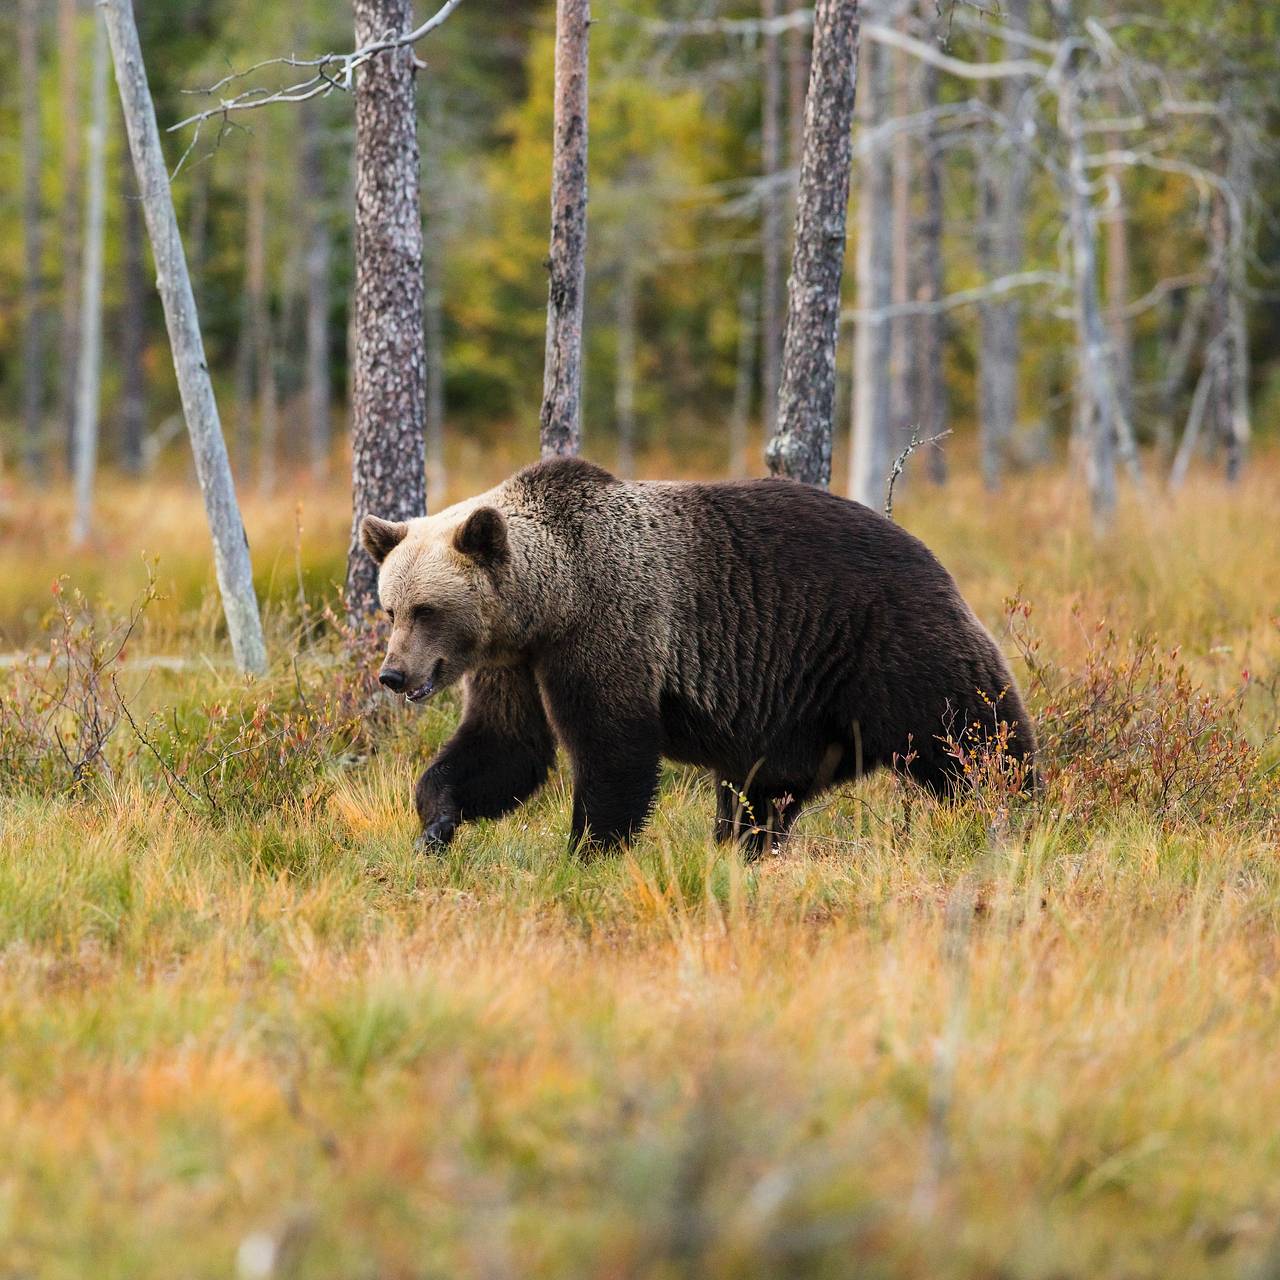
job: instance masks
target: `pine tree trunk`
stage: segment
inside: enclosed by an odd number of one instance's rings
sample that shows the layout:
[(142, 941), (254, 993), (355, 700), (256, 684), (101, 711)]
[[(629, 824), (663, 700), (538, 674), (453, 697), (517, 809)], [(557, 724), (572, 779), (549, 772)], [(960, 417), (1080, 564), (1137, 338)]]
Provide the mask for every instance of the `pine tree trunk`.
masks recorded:
[[(853, 407), (854, 415), (849, 496), (878, 511), (881, 507), (892, 454), (890, 427), (890, 383), (887, 375), (889, 327), (882, 314), (892, 299), (892, 176), (888, 150), (878, 145), (861, 152), (858, 198), (857, 293), (858, 318), (855, 336)], [(862, 50), (865, 86), (860, 98), (860, 134), (864, 141), (883, 122), (888, 96), (888, 68), (885, 48), (877, 43), (868, 41)]]
[[(762, 85), (761, 162), (762, 173), (761, 224), (762, 275), (760, 308), (762, 411), (766, 438), (771, 438), (776, 430), (779, 404), (779, 384), (783, 354), (782, 309), (782, 271), (784, 228), (784, 193), (780, 185), (782, 97), (780, 43), (776, 32), (766, 27), (762, 40)], [(777, 0), (761, 0), (761, 17), (767, 24), (777, 17)]]
[(99, 0), (106, 21), (134, 167), (137, 174), (186, 422), (190, 433), (198, 478), (214, 545), (216, 573), (234, 657), (240, 670), (260, 672), (266, 669), (266, 654), (247, 544), (207, 366), (156, 120), (134, 21), (131, 0)]
[(123, 245), (122, 280), (122, 305), (120, 315), (121, 390), (119, 412), (120, 463), (124, 471), (134, 477), (141, 475), (144, 464), (143, 449), (146, 421), (146, 376), (144, 367), (146, 315), (146, 277), (143, 218), (138, 186), (131, 159), (126, 155), (121, 158), (122, 239)]
[(582, 358), (587, 222), (588, 70), (589, 0), (557, 0), (554, 123), (549, 278), (543, 397), (540, 415), (540, 441), (542, 457), (573, 456), (579, 452), (581, 439)]
[(59, 94), (63, 122), (61, 166), (63, 183), (60, 232), (61, 284), (59, 422), (61, 430), (60, 447), (64, 447), (69, 466), (72, 461), (77, 392), (77, 362), (79, 345), (80, 224), (82, 192), (81, 129), (81, 75), (77, 0), (58, 0)]
[(837, 345), (851, 164), (851, 131), (854, 112), (859, 33), (857, 0), (816, 0), (812, 55), (797, 203), (796, 231), (777, 427), (766, 451), (772, 473), (824, 487), (830, 484)]
[[(922, 141), (922, 191), (923, 213), (919, 231), (919, 278), (915, 295), (922, 303), (936, 304), (945, 292), (942, 240), (944, 220), (943, 189), (944, 156), (939, 125), (930, 123)], [(924, 312), (918, 319), (916, 342), (920, 430), (921, 439), (929, 439), (946, 431), (949, 414), (945, 369), (946, 318), (941, 312)], [(924, 61), (919, 68), (921, 111), (930, 112), (938, 105), (938, 70)], [(940, 443), (928, 448), (929, 477), (937, 484), (946, 480), (946, 454)], [(932, 0), (921, 0), (929, 39), (937, 39), (938, 21)]]
[(428, 198), (426, 214), (425, 257), (426, 429), (426, 446), (428, 490), (442, 501), (446, 480), (444, 449), (445, 407), (444, 316), (444, 196), (442, 114), (438, 87), (427, 88), (427, 130), (424, 185)]
[(105, 170), (107, 95), (107, 51), (105, 25), (95, 14), (90, 116), (87, 128), (85, 234), (81, 296), (80, 346), (73, 460), (75, 502), (71, 534), (71, 545), (79, 547), (89, 538), (92, 521), (92, 500), (98, 448), (102, 348), (103, 250), (105, 216)]
[(22, 172), (22, 217), (24, 254), (22, 384), (21, 400), (26, 467), (33, 476), (43, 480), (45, 469), (44, 426), (44, 298), (41, 187), (41, 144), (39, 87), (40, 0), (22, 0), (18, 20), (18, 76), (20, 97)]
[[(414, 59), (411, 49), (398, 49), (377, 55), (359, 71), (356, 91), (355, 340), (352, 410), (353, 518), (346, 585), (347, 606), (354, 616), (365, 616), (377, 608), (376, 567), (359, 542), (359, 526), (366, 513), (398, 521), (425, 513), (425, 375), (422, 224), (419, 192), (420, 166), (415, 113)], [(357, 47), (390, 32), (404, 32), (412, 26), (412, 0), (355, 0), (355, 37)]]
[(301, 180), (306, 243), (304, 259), (305, 295), (305, 390), (307, 447), (312, 477), (322, 481), (329, 473), (332, 439), (329, 306), (332, 247), (328, 219), (328, 188), (325, 179), (325, 146), (319, 106), (313, 101), (302, 104), (302, 153)]

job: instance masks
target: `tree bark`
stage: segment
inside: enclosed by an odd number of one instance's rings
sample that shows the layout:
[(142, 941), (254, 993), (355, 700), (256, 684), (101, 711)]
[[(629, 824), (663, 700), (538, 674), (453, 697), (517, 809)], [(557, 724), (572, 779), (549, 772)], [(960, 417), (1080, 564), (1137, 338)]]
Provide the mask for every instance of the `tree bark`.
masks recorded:
[(39, 56), (40, 0), (22, 0), (18, 20), (18, 67), (23, 188), (22, 193), (22, 218), (24, 247), (22, 409), (26, 466), (32, 475), (43, 480), (45, 468), (44, 427), (44, 300), (41, 171), (42, 158), (39, 92)]
[[(782, 313), (782, 282), (784, 193), (780, 185), (782, 93), (780, 47), (777, 33), (766, 27), (762, 40), (761, 166), (762, 170), (761, 224), (762, 274), (760, 310), (762, 409), (766, 438), (772, 438), (777, 428), (781, 366), (783, 355)], [(777, 0), (761, 0), (762, 18), (768, 23), (777, 17)]]
[(119, 413), (120, 462), (124, 472), (135, 477), (141, 475), (144, 465), (143, 445), (146, 422), (146, 377), (144, 365), (146, 333), (146, 291), (144, 238), (145, 234), (139, 190), (131, 159), (127, 154), (121, 158), (122, 239), (123, 243), (122, 281), (123, 296), (120, 317), (121, 386)]
[[(944, 157), (939, 124), (931, 122), (922, 141), (922, 192), (923, 214), (919, 230), (919, 275), (915, 296), (924, 304), (935, 305), (945, 292), (942, 240), (944, 222), (943, 189)], [(916, 342), (920, 435), (927, 440), (946, 431), (949, 409), (945, 372), (946, 317), (939, 311), (925, 311), (918, 319)], [(926, 61), (919, 66), (921, 110), (930, 113), (939, 103), (938, 69)], [(946, 454), (940, 443), (928, 448), (929, 476), (936, 484), (946, 481)], [(929, 40), (937, 39), (938, 19), (932, 0), (921, 0)]]
[[(381, 53), (359, 70), (356, 93), (356, 215), (355, 349), (352, 407), (353, 518), (346, 585), (347, 606), (354, 616), (365, 616), (377, 608), (376, 566), (360, 544), (359, 527), (366, 513), (398, 521), (425, 514), (425, 365), (423, 299), (423, 249), (420, 198), (420, 166), (414, 98), (414, 56), (409, 48)], [(356, 47), (385, 34), (410, 30), (413, 13), (411, 0), (354, 0)]]
[[(878, 313), (890, 303), (892, 290), (892, 239), (891, 168), (886, 148), (878, 145), (862, 153), (858, 198), (857, 303), (860, 313), (855, 334), (853, 406), (854, 414), (849, 495), (875, 510), (880, 510), (892, 456), (890, 428), (890, 383), (886, 375), (888, 356), (888, 324)], [(863, 49), (865, 88), (861, 96), (859, 115), (862, 135), (870, 134), (883, 120), (888, 97), (887, 51), (877, 43), (868, 41)]]
[(859, 24), (858, 0), (816, 0), (811, 71), (806, 107), (803, 150), (797, 196), (796, 230), (777, 429), (768, 445), (767, 460), (772, 473), (825, 487), (830, 483), (837, 344), (852, 152), (851, 132), (855, 103)]
[(588, 67), (590, 0), (557, 0), (550, 251), (543, 399), (540, 414), (540, 441), (542, 457), (573, 456), (579, 453), (581, 438), (582, 356), (587, 223)]
[(78, 352), (81, 185), (81, 75), (77, 0), (58, 0), (59, 94), (63, 123), (61, 167), (63, 183), (60, 238), (60, 255), (62, 267), (60, 337), (60, 426), (68, 463), (72, 459), (77, 392), (76, 364)]
[(332, 446), (329, 306), (332, 247), (328, 218), (328, 188), (324, 175), (325, 147), (319, 104), (311, 100), (302, 106), (302, 158), (301, 179), (306, 242), (304, 265), (306, 303), (305, 314), (305, 390), (307, 444), (311, 473), (317, 481), (328, 476)]
[(110, 42), (134, 166), (137, 173), (183, 408), (214, 546), (215, 568), (234, 657), (241, 671), (265, 671), (266, 655), (248, 548), (209, 375), (151, 96), (149, 91), (130, 0), (101, 0)]
[(75, 501), (70, 541), (73, 547), (83, 546), (91, 531), (93, 486), (98, 453), (102, 344), (103, 250), (105, 213), (105, 143), (107, 107), (107, 51), (105, 25), (95, 16), (90, 117), (87, 131), (85, 233), (81, 295), (80, 340), (73, 462)]
[[(979, 419), (981, 472), (986, 489), (995, 492), (1001, 485), (1009, 447), (1020, 414), (1019, 393), (1022, 303), (1014, 293), (1001, 298), (984, 301), (979, 305)], [(1004, 139), (984, 157), (979, 180), (982, 203), (979, 249), (985, 276), (990, 280), (1021, 271), (1024, 257), (1024, 227), (1031, 160), (1025, 148)], [(1024, 77), (1010, 77), (1001, 82), (998, 109), (1016, 131), (1024, 120), (1027, 83)], [(1012, 31), (1024, 33), (1028, 29), (1029, 0), (1007, 0), (1005, 22)], [(1012, 46), (1005, 53), (1016, 58), (1024, 51)]]
[(425, 188), (427, 196), (425, 247), (426, 441), (428, 488), (430, 492), (443, 497), (446, 478), (444, 452), (445, 404), (444, 320), (444, 257), (445, 247), (443, 229), (444, 203), (442, 116), (439, 89), (429, 85), (427, 92), (427, 126)]

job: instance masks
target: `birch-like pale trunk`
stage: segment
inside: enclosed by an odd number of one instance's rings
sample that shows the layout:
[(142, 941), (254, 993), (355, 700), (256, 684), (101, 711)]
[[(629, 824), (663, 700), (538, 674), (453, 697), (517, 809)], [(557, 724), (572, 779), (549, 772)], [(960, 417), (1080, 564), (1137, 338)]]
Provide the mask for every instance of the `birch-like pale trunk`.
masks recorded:
[(85, 210), (78, 377), (73, 454), (74, 506), (70, 540), (73, 548), (85, 544), (91, 532), (93, 489), (98, 449), (102, 348), (103, 276), (105, 196), (107, 89), (107, 50), (105, 24), (95, 15), (92, 67), (90, 116), (86, 134)]
[(851, 133), (855, 106), (859, 26), (859, 0), (818, 0), (815, 6), (810, 81), (806, 100), (804, 138), (797, 195), (796, 229), (777, 425), (765, 454), (772, 474), (826, 487), (830, 483), (837, 347), (852, 151)]
[[(784, 245), (784, 193), (779, 179), (782, 166), (782, 73), (779, 37), (767, 25), (761, 43), (762, 98), (761, 103), (761, 164), (763, 188), (761, 198), (761, 297), (760, 312), (762, 413), (766, 438), (772, 438), (777, 427), (783, 343), (782, 280)], [(761, 17), (769, 24), (778, 14), (777, 0), (761, 0)]]
[(312, 101), (302, 104), (302, 161), (300, 178), (302, 191), (305, 244), (304, 264), (305, 290), (305, 389), (307, 448), (312, 478), (322, 480), (328, 476), (332, 449), (329, 303), (332, 244), (328, 220), (328, 188), (324, 174), (325, 154), (323, 127), (318, 103)]
[(582, 361), (587, 223), (588, 76), (589, 0), (557, 0), (554, 87), (554, 104), (549, 281), (543, 396), (540, 414), (540, 447), (543, 458), (577, 455), (581, 442)]
[(24, 270), (22, 315), (23, 331), (21, 400), (26, 468), (32, 476), (43, 480), (45, 465), (44, 430), (44, 302), (41, 173), (42, 158), (39, 93), (39, 54), (40, 0), (22, 0), (18, 16), (18, 68), (22, 170), (22, 213)]
[(209, 374), (152, 101), (130, 0), (99, 0), (106, 23), (133, 163), (137, 174), (174, 361), (177, 381), (214, 548), (215, 569), (235, 662), (242, 671), (265, 672), (266, 653), (247, 543)]
[[(354, 617), (364, 618), (377, 608), (377, 567), (360, 543), (359, 527), (366, 513), (400, 521), (425, 514), (425, 349), (423, 307), (423, 245), (413, 51), (403, 47), (378, 54), (359, 70), (356, 89), (354, 354), (351, 434), (353, 515), (346, 585), (346, 606)], [(412, 30), (413, 0), (355, 0), (356, 48), (388, 34)]]
[[(892, 179), (890, 158), (884, 145), (862, 151), (858, 195), (857, 304), (860, 315), (856, 323), (855, 338), (850, 496), (877, 511), (882, 509), (885, 486), (892, 461), (892, 443), (890, 427), (890, 380), (886, 375), (889, 351), (889, 327), (880, 312), (892, 302)], [(868, 41), (863, 48), (865, 88), (860, 97), (859, 119), (863, 133), (868, 135), (883, 122), (889, 89), (887, 50), (877, 42)]]
[(754, 353), (757, 345), (756, 322), (757, 302), (756, 293), (747, 287), (740, 291), (738, 310), (738, 332), (734, 392), (730, 417), (729, 452), (729, 473), (732, 478), (744, 478), (749, 474), (748, 451), (749, 421), (754, 381)]
[(61, 163), (63, 188), (60, 218), (60, 239), (59, 254), (61, 262), (60, 373), (59, 401), (61, 445), (65, 450), (68, 463), (72, 461), (77, 392), (77, 375), (81, 236), (80, 227), (82, 192), (81, 127), (82, 71), (79, 44), (77, 0), (58, 0), (57, 20), (59, 97), (63, 123)]

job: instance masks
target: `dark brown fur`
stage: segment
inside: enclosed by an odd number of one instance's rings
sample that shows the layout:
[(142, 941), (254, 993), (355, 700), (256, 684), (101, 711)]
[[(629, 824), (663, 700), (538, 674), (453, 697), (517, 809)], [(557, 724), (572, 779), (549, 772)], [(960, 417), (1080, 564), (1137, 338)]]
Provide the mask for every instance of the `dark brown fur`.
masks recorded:
[[(710, 769), (717, 780), (716, 838), (744, 837), (755, 852), (786, 830), (806, 797), (880, 766), (897, 767), (941, 795), (956, 789), (956, 767), (939, 738), (974, 725), (994, 733), (998, 719), (1013, 724), (1012, 750), (1030, 756), (1034, 733), (1004, 658), (938, 561), (920, 541), (874, 511), (820, 490), (780, 479), (718, 484), (627, 484), (582, 461), (553, 461), (532, 466), (481, 498), (422, 523), (392, 574), (384, 565), (384, 603), (403, 613), (411, 583), (438, 578), (442, 554), (432, 550), (429, 571), (408, 558), (413, 547), (449, 545), (446, 568), (472, 584), (478, 616), (465, 662), (441, 648), (436, 634), (412, 633), (444, 667), (467, 671), (462, 725), (420, 778), (415, 798), (427, 840), (446, 843), (463, 819), (500, 816), (539, 788), (553, 760), (555, 738), (566, 746), (574, 771), (573, 840), (610, 845), (627, 840), (643, 826), (653, 805), (661, 756)], [(387, 558), (385, 526), (371, 539)], [(485, 554), (466, 551), (481, 532)], [(393, 578), (403, 606), (386, 599)]]

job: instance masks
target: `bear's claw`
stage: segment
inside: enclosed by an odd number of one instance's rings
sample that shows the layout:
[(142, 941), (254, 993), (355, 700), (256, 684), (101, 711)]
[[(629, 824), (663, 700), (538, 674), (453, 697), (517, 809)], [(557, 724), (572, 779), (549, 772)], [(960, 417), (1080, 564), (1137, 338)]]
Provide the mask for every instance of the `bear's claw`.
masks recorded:
[(454, 819), (447, 817), (440, 817), (427, 824), (415, 842), (415, 848), (424, 852), (435, 852), (447, 846), (451, 841), (455, 833), (457, 824)]

